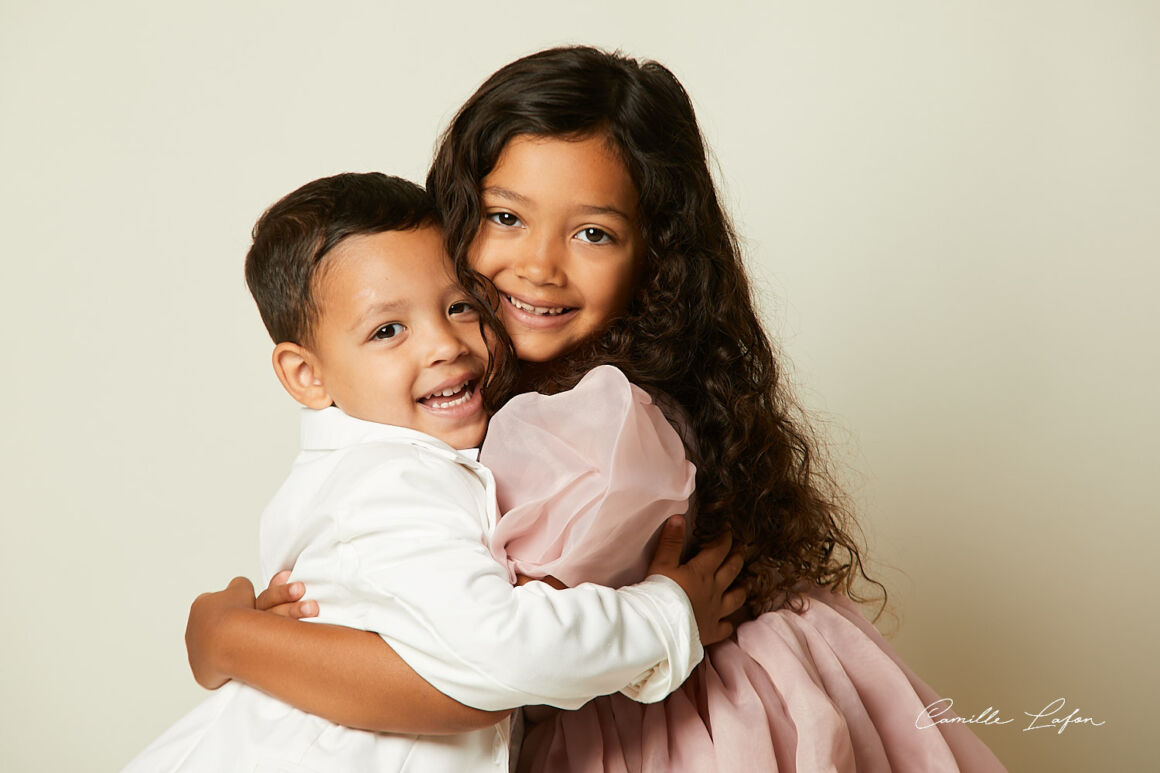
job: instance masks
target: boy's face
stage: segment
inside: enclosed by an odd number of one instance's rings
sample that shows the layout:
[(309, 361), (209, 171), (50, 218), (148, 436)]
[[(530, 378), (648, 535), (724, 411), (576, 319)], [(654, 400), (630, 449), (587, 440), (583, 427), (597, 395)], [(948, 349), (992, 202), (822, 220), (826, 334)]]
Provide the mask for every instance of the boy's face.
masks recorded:
[(456, 281), (446, 260), (440, 231), (432, 226), (411, 230), (352, 236), (339, 243), (325, 258), (316, 279), (315, 297), (320, 313), (315, 325), (311, 352), (315, 375), (336, 405), (354, 418), (411, 428), (431, 435), (456, 448), (470, 448), (481, 443), (487, 420), (478, 388), (489, 356), (480, 332), (478, 313)]

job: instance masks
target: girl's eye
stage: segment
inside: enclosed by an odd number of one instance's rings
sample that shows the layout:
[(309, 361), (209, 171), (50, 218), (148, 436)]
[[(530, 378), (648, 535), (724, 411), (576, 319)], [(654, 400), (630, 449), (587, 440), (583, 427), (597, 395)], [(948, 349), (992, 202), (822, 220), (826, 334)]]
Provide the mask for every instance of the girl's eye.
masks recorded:
[(448, 309), (448, 315), (453, 316), (470, 313), (476, 310), (474, 307), (469, 301), (461, 301), (452, 304)]
[(577, 237), (586, 243), (593, 244), (606, 244), (614, 242), (612, 237), (602, 229), (594, 227), (588, 227), (578, 233)]
[(402, 334), (406, 327), (399, 323), (389, 323), (378, 328), (371, 337), (375, 340), (388, 340)]
[(510, 212), (501, 212), (488, 213), (487, 218), (496, 223), (502, 226), (509, 227), (520, 225), (520, 219)]

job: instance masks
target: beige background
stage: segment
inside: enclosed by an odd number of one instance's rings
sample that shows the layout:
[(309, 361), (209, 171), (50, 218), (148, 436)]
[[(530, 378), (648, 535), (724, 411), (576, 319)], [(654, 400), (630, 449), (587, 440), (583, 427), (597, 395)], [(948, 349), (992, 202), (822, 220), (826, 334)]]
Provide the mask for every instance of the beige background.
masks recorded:
[[(38, 3), (0, 1), (0, 289), (3, 512), (0, 553), (4, 631), (0, 646), (0, 770), (115, 770), (202, 696), (187, 673), (181, 634), (194, 594), (256, 569), (255, 520), (295, 453), (295, 409), (269, 372), (268, 344), (241, 277), (251, 222), (274, 199), (311, 178), (344, 170), (386, 170), (421, 180), (439, 129), (485, 75), (517, 56), (557, 42), (590, 42), (667, 62), (692, 94), (751, 260), (771, 328), (781, 341), (804, 399), (824, 424), (864, 522), (876, 568), (892, 591), (894, 643), (907, 661), (966, 716), (994, 706), (1013, 724), (977, 730), (1014, 771), (1155, 770), (1153, 719), (1160, 643), (1156, 611), (1157, 335), (1156, 289), (1160, 275), (1160, 9), (1152, 2), (740, 3), (709, 10), (709, 3), (433, 3), (422, 9), (385, 3)], [(1058, 697), (1105, 725), (1024, 731), (1032, 713)]]

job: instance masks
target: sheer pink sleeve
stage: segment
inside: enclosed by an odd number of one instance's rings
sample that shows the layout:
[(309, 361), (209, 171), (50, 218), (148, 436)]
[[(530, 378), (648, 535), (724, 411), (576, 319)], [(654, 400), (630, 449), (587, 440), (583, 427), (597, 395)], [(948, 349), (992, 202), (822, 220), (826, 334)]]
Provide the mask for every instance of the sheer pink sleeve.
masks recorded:
[(696, 473), (677, 433), (645, 391), (629, 383), (622, 372), (608, 365), (591, 370), (573, 390), (550, 396), (533, 393), (515, 397), (492, 419), (480, 458), (495, 473), (501, 518), (492, 539), (492, 553), (512, 571), (532, 577), (555, 576), (570, 587), (587, 581), (615, 587), (642, 580), (661, 524), (671, 515), (686, 513)]

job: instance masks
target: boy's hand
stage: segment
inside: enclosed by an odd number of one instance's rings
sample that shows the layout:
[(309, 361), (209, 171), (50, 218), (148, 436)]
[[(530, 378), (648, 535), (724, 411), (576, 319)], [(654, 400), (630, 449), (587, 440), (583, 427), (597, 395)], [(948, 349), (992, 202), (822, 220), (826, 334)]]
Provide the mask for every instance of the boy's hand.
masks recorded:
[(224, 590), (199, 595), (191, 605), (185, 637), (189, 662), (196, 682), (207, 689), (216, 690), (230, 679), (217, 665), (220, 654), (215, 637), (229, 612), (236, 609), (254, 609), (254, 596), (252, 583), (244, 577), (235, 577)]
[(727, 534), (709, 544), (685, 564), (679, 563), (684, 540), (685, 518), (673, 515), (664, 525), (660, 541), (648, 570), (648, 574), (661, 574), (677, 582), (690, 599), (694, 612), (702, 645), (706, 646), (723, 640), (733, 633), (734, 625), (726, 619), (744, 604), (747, 595), (745, 587), (730, 587), (743, 568), (743, 558), (740, 552), (730, 553), (731, 536)]
[(305, 593), (305, 585), (301, 582), (288, 582), (291, 574), (290, 570), (283, 570), (272, 577), (267, 588), (257, 596), (254, 606), (257, 610), (271, 612), (294, 620), (318, 616), (318, 605), (316, 601), (299, 601)]

